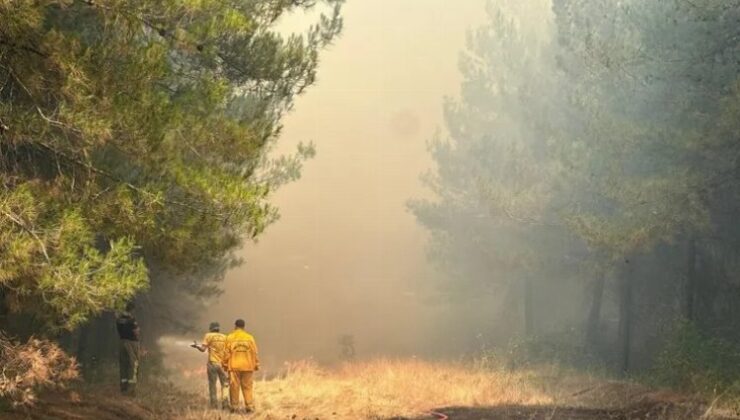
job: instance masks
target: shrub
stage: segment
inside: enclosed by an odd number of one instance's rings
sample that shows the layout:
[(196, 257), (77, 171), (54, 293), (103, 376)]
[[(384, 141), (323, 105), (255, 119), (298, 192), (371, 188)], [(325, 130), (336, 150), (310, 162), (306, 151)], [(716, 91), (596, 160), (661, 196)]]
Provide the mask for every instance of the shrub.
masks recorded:
[(652, 371), (651, 378), (659, 385), (692, 392), (711, 393), (717, 393), (726, 391), (736, 383), (740, 377), (740, 352), (737, 346), (719, 338), (712, 337), (698, 329), (693, 323), (681, 322), (676, 325), (666, 341), (663, 350), (659, 353)]
[(603, 364), (602, 360), (584, 344), (581, 336), (573, 331), (567, 331), (554, 334), (518, 338), (510, 341), (507, 346), (497, 351), (501, 358), (512, 368), (534, 366), (542, 364), (556, 364), (576, 368), (601, 368)]
[(15, 406), (22, 405), (32, 405), (35, 400), (37, 390), (45, 388), (63, 387), (66, 383), (78, 377), (78, 369), (76, 360), (68, 355), (56, 344), (50, 341), (32, 338), (25, 345), (15, 341), (0, 333), (0, 397)]

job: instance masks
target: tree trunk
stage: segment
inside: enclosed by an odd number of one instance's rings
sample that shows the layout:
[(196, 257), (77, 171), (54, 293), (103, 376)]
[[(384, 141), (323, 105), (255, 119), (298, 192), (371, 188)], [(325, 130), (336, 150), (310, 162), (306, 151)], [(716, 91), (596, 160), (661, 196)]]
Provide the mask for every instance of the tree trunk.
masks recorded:
[(696, 317), (695, 310), (696, 280), (696, 241), (693, 236), (688, 240), (687, 247), (687, 272), (684, 295), (684, 316), (687, 321), (694, 322)]
[(626, 265), (622, 271), (621, 275), (620, 300), (620, 310), (619, 330), (621, 353), (620, 371), (625, 374), (630, 370), (630, 360), (632, 321), (633, 312), (632, 309), (633, 269), (631, 261), (627, 260)]
[(605, 275), (601, 275), (594, 280), (593, 285), (591, 304), (588, 315), (586, 326), (586, 344), (590, 347), (595, 346), (598, 340), (598, 334), (600, 322), (600, 318), (605, 284)]
[(530, 278), (526, 278), (524, 282), (524, 330), (526, 336), (529, 337), (534, 334), (534, 317), (533, 298), (534, 286)]
[(115, 327), (115, 315), (110, 312), (105, 312), (89, 321), (79, 329), (79, 335), (76, 354), (77, 358), (80, 363), (84, 378), (90, 382), (99, 382), (104, 379), (102, 375), (105, 373), (106, 366), (117, 364), (118, 339)]
[(5, 288), (0, 287), (0, 330), (5, 331), (7, 327), (8, 322), (7, 317), (8, 319), (8, 312), (9, 312), (6, 301), (6, 295)]

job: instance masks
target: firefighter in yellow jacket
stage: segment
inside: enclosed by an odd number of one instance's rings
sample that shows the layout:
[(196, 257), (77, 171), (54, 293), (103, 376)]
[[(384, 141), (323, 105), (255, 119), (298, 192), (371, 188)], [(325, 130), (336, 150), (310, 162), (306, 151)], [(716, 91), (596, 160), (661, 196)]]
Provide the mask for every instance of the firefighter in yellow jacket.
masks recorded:
[(239, 397), (240, 389), (243, 396), (247, 412), (254, 411), (253, 386), (253, 373), (259, 369), (258, 349), (254, 338), (244, 330), (245, 324), (244, 320), (238, 319), (235, 323), (235, 329), (227, 336), (223, 362), (224, 369), (228, 371), (230, 379), (230, 384), (229, 388), (231, 409), (233, 411), (237, 409), (239, 405)]
[(218, 322), (211, 322), (209, 326), (209, 332), (206, 333), (201, 344), (194, 343), (192, 346), (202, 352), (208, 351), (207, 375), (209, 388), (209, 396), (211, 408), (218, 408), (218, 399), (217, 382), (220, 382), (221, 388), (222, 408), (226, 409), (228, 406), (228, 392), (229, 380), (226, 373), (223, 368), (223, 364), (226, 342), (226, 335), (220, 333), (220, 327)]

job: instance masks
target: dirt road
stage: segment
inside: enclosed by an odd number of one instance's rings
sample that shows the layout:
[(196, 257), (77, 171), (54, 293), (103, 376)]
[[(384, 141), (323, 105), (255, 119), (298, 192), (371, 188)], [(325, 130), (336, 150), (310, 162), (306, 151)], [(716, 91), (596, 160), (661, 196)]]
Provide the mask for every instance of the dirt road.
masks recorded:
[[(435, 413), (416, 417), (393, 417), (386, 420), (647, 420), (689, 420), (700, 419), (705, 412), (705, 408), (697, 405), (680, 405), (673, 403), (650, 402), (631, 407), (605, 409), (580, 407), (508, 405), (488, 407), (454, 407), (435, 409)], [(245, 415), (230, 415), (224, 412), (218, 411), (188, 409), (187, 414), (174, 411), (163, 411), (144, 406), (134, 400), (114, 396), (109, 393), (92, 393), (82, 396), (74, 392), (50, 394), (39, 401), (37, 406), (30, 410), (18, 410), (6, 413), (0, 413), (0, 420), (22, 419), (35, 420), (142, 420), (192, 418), (231, 420), (245, 418)], [(337, 413), (324, 416), (316, 416), (300, 410), (293, 414), (281, 418), (298, 420), (333, 419), (349, 420), (350, 418)], [(715, 416), (709, 417), (714, 420), (727, 420), (738, 417)], [(271, 416), (265, 417), (256, 412), (253, 418), (280, 418)]]
[[(427, 415), (411, 419), (400, 417), (391, 420), (532, 420), (643, 420), (647, 419), (676, 420), (693, 420), (702, 418), (705, 410), (697, 406), (692, 407), (678, 406), (671, 404), (655, 403), (651, 405), (646, 404), (641, 406), (617, 409), (607, 409), (576, 407), (548, 406), (509, 406), (487, 407), (457, 407), (437, 409), (434, 414)], [(731, 417), (721, 417), (713, 416), (712, 419), (728, 419)]]

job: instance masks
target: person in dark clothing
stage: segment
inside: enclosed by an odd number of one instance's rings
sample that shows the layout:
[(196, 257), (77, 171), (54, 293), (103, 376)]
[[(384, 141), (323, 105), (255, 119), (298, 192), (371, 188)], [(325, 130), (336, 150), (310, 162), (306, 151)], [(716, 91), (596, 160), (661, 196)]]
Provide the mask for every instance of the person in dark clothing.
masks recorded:
[(119, 355), (120, 389), (122, 393), (134, 396), (138, 377), (140, 350), (139, 337), (140, 332), (139, 327), (133, 314), (135, 307), (133, 303), (128, 303), (124, 311), (116, 318), (116, 326), (120, 340)]

